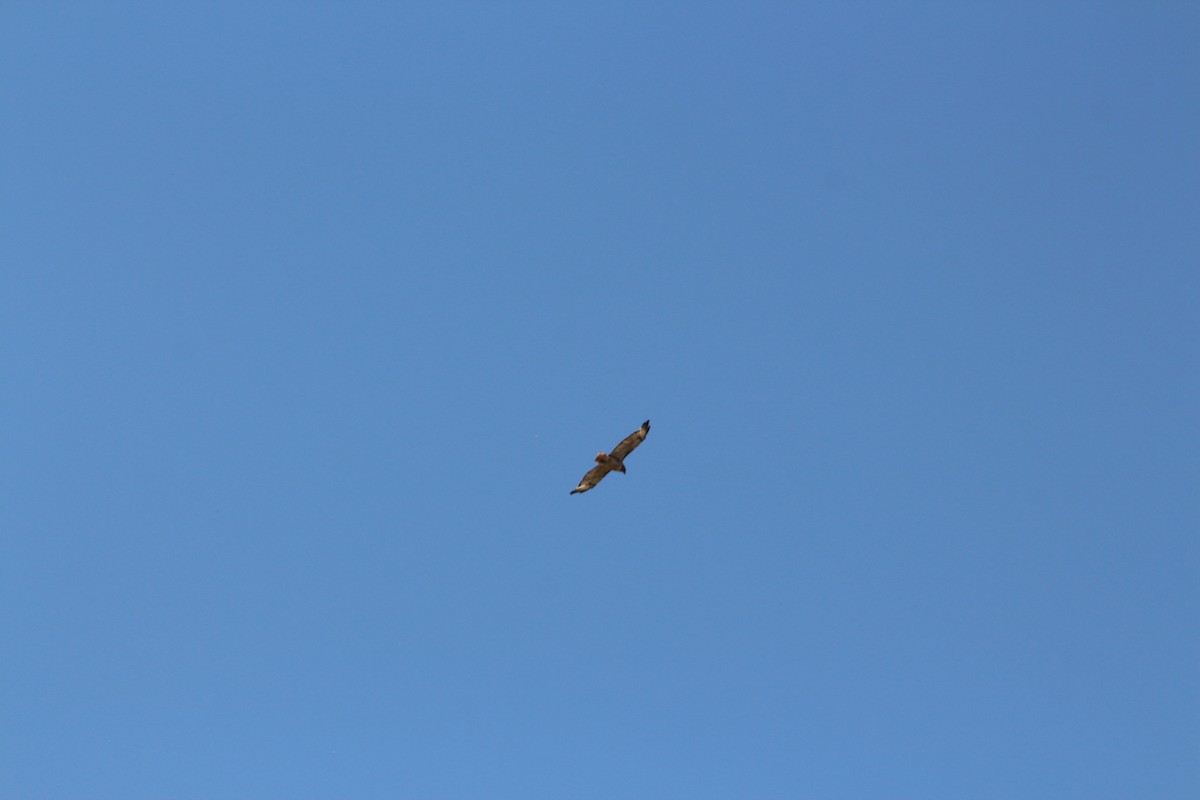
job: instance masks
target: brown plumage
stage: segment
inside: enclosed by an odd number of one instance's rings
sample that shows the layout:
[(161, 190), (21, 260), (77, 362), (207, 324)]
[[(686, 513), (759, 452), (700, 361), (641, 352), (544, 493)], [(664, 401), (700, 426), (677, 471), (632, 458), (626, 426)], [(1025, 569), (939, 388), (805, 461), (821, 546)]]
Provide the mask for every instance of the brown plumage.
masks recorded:
[(609, 453), (599, 452), (595, 459), (597, 465), (586, 473), (578, 485), (570, 494), (586, 492), (597, 485), (609, 472), (614, 471), (625, 473), (624, 459), (646, 438), (650, 428), (649, 420), (646, 420), (639, 429), (625, 438)]

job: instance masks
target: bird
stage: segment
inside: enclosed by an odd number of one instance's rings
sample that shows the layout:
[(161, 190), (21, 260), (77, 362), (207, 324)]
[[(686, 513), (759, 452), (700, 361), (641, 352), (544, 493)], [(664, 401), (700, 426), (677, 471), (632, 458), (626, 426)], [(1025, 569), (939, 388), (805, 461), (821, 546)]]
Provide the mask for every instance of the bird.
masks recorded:
[(593, 488), (611, 471), (618, 471), (624, 474), (626, 470), (624, 460), (646, 437), (650, 429), (650, 421), (646, 420), (640, 428), (625, 438), (609, 453), (599, 452), (595, 458), (596, 466), (589, 470), (583, 477), (576, 488), (572, 490), (570, 494), (583, 493)]

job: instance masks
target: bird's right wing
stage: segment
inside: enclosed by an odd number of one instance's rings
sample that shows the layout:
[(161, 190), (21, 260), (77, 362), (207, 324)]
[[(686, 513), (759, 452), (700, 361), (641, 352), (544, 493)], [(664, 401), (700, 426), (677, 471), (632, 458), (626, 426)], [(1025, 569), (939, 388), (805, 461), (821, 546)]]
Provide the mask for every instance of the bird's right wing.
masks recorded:
[(646, 420), (638, 430), (631, 434), (623, 440), (611, 451), (611, 455), (615, 458), (622, 461), (646, 438), (650, 429), (650, 421)]

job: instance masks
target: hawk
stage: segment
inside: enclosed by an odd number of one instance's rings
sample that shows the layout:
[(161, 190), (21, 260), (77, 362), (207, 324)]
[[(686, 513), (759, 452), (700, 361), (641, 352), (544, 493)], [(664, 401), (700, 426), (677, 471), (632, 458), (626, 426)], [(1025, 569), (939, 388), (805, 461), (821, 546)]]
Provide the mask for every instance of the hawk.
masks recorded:
[(639, 429), (625, 438), (609, 453), (599, 452), (595, 458), (597, 465), (586, 473), (576, 488), (572, 490), (569, 494), (583, 493), (593, 488), (611, 471), (618, 471), (625, 474), (624, 459), (645, 439), (650, 429), (650, 423), (647, 419)]

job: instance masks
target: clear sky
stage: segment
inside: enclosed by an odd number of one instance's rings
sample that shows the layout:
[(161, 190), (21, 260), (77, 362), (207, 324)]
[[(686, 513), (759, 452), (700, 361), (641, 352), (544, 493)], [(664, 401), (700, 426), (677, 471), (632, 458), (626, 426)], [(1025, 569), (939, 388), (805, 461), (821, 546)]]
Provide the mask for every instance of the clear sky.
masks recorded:
[[(80, 798), (1188, 798), (1200, 796), (1200, 15), (1195, 3), (237, 3), (6, 2), (0, 12), (0, 648), (0, 798)], [(622, 475), (570, 497), (590, 461), (650, 417), (653, 429)]]

